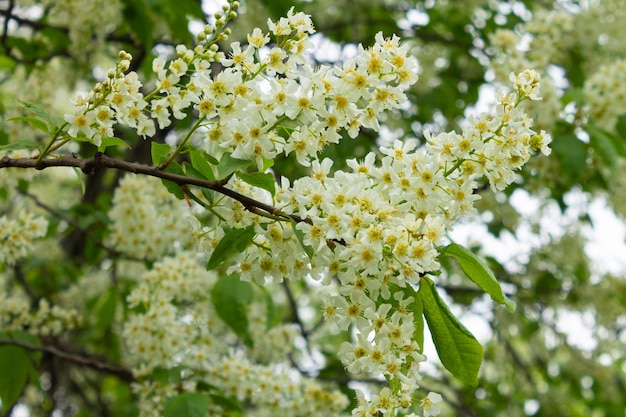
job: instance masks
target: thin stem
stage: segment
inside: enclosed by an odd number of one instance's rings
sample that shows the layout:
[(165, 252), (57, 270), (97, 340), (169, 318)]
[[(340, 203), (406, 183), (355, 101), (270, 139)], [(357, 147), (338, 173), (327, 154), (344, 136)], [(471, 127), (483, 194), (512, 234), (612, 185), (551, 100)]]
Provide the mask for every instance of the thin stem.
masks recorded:
[(444, 172), (444, 177), (448, 178), (447, 177), (458, 168), (462, 165), (461, 164), (466, 160), (463, 158), (459, 158), (453, 166), (448, 170)]
[[(41, 153), (37, 159), (36, 165), (39, 165), (45, 156), (50, 152), (53, 145), (56, 140), (65, 127), (70, 123), (66, 122), (58, 128), (55, 132), (50, 141), (46, 146), (42, 153)], [(66, 143), (66, 140), (65, 142), (62, 143)]]
[(189, 130), (185, 136), (180, 142), (177, 147), (167, 159), (162, 163), (158, 167), (158, 169), (162, 170), (166, 168), (180, 153), (190, 138), (193, 133), (199, 128), (204, 120), (204, 118), (199, 118), (196, 122), (193, 127)]

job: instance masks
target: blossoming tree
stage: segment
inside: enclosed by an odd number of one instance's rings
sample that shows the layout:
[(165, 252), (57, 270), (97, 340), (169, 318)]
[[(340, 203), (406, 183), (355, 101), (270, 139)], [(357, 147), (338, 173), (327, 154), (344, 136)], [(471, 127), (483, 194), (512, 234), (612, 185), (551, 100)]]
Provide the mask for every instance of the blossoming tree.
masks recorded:
[[(491, 76), (495, 100), (484, 112), (465, 113), (466, 103), (449, 105), (433, 99), (442, 80), (448, 83), (445, 67), (426, 42), (464, 45), (444, 33), (422, 33), (410, 16), (445, 16), (446, 6), (426, 4), (384, 15), (382, 32), (357, 22), (347, 36), (319, 11), (319, 34), (311, 17), (286, 2), (224, 2), (208, 14), (192, 1), (156, 1), (7, 3), (3, 11), (3, 104), (5, 108), (0, 165), (3, 211), (0, 221), (2, 281), (0, 311), (0, 394), (2, 413), (169, 416), (328, 416), (432, 416), (447, 407), (471, 411), (454, 399), (465, 400), (470, 389), (488, 386), (479, 374), (485, 353), (480, 343), (452, 311), (467, 303), (456, 298), (461, 291), (489, 296), (500, 320), (515, 320), (515, 297), (523, 310), (523, 291), (503, 289), (499, 280), (517, 289), (515, 274), (454, 241), (450, 234), (457, 222), (478, 217), (477, 205), (519, 189), (537, 190), (551, 159), (533, 155), (549, 155), (553, 131), (557, 167), (564, 175), (545, 198), (565, 204), (566, 190), (583, 180), (576, 165), (589, 152), (618, 167), (626, 150), (618, 135), (622, 112), (601, 110), (624, 96), (600, 94), (607, 78), (620, 76), (619, 67), (602, 67), (585, 88), (569, 92), (573, 101), (563, 100), (547, 56), (531, 53), (558, 37), (540, 25), (557, 20), (565, 32), (585, 11), (532, 12), (529, 5), (507, 15), (520, 17), (536, 49), (520, 50), (521, 36), (504, 24), (485, 29), (490, 10), (505, 15), (497, 6), (463, 10), (474, 22), (466, 36), (487, 37), (491, 46), (469, 51)], [(476, 97), (479, 85), (476, 74), (457, 72), (459, 97)], [(424, 366), (437, 361), (424, 353), (426, 328), (445, 374), (425, 376)], [(588, 103), (585, 116), (566, 112), (559, 121), (562, 105)], [(586, 116), (590, 147), (577, 136)], [(360, 12), (376, 17), (376, 8), (368, 1)], [(449, 285), (461, 276), (473, 287)], [(450, 55), (449, 61), (461, 66), (462, 59)], [(403, 28), (407, 41), (393, 34)]]

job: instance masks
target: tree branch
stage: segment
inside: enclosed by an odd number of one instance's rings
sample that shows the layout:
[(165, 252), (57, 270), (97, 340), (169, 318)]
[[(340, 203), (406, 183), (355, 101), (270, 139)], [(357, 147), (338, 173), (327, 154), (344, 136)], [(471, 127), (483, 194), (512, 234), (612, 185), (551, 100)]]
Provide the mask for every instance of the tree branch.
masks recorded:
[(6, 156), (0, 159), (0, 169), (8, 167), (21, 168), (32, 168), (42, 170), (51, 167), (73, 167), (80, 168), (85, 174), (93, 175), (96, 168), (101, 167), (110, 168), (130, 172), (136, 174), (148, 175), (170, 181), (180, 186), (192, 185), (213, 190), (234, 199), (239, 202), (249, 211), (256, 211), (261, 210), (271, 216), (279, 218), (285, 221), (292, 219), (297, 222), (311, 223), (311, 219), (304, 219), (294, 214), (286, 214), (279, 209), (241, 194), (224, 186), (229, 179), (224, 179), (212, 181), (191, 177), (161, 170), (157, 167), (116, 159), (99, 152), (90, 158), (78, 158), (75, 154), (67, 155), (57, 158), (44, 159), (38, 162), (33, 158), (17, 158), (13, 159)]
[(73, 363), (108, 373), (114, 375), (127, 382), (133, 382), (135, 379), (130, 369), (125, 367), (103, 361), (93, 357), (81, 355), (64, 351), (54, 346), (36, 345), (13, 339), (0, 339), (0, 345), (11, 345), (21, 347), (28, 350), (45, 352)]

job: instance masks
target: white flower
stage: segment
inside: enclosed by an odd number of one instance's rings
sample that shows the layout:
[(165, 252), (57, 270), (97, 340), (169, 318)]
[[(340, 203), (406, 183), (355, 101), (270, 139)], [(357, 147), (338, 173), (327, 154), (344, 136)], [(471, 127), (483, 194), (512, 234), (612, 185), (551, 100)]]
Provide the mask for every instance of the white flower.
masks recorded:
[(427, 397), (426, 397), (421, 400), (421, 404), (424, 410), (423, 417), (437, 416), (441, 411), (441, 407), (439, 403), (442, 401), (442, 397), (439, 393), (430, 392)]

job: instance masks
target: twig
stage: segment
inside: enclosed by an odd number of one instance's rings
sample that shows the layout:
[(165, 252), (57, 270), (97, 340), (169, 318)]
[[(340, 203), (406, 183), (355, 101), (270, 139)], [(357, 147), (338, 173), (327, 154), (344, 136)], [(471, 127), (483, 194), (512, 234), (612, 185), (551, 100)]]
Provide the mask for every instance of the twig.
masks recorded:
[(127, 382), (133, 382), (135, 379), (130, 369), (118, 365), (103, 361), (94, 357), (81, 355), (64, 351), (54, 346), (36, 345), (13, 339), (0, 339), (0, 345), (11, 345), (21, 347), (28, 350), (45, 352), (73, 363), (108, 373), (114, 375)]

